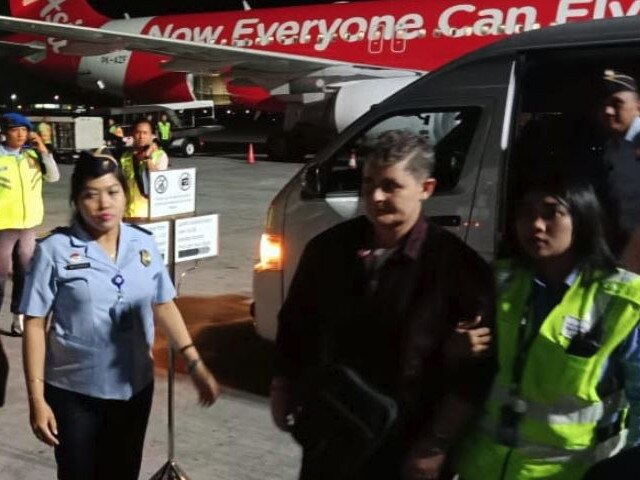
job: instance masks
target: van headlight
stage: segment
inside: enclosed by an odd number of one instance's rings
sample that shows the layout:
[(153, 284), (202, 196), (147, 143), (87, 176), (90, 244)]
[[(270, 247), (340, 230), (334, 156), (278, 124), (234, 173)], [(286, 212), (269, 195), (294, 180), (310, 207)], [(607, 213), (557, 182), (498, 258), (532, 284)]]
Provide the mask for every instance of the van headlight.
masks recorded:
[(254, 270), (258, 271), (273, 270), (278, 271), (282, 270), (282, 255), (283, 251), (282, 244), (282, 239), (280, 235), (263, 233), (261, 237), (260, 244), (260, 258), (259, 263), (254, 266)]

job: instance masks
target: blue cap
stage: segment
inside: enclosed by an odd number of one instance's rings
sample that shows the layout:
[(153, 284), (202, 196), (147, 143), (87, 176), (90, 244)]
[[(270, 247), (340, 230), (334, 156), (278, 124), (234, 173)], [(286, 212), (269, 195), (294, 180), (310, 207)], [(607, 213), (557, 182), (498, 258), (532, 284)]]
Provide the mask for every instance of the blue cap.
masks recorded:
[(2, 115), (0, 122), (3, 131), (7, 131), (5, 130), (16, 127), (25, 127), (32, 131), (33, 127), (33, 124), (28, 118), (21, 114), (11, 112), (13, 113), (6, 113)]

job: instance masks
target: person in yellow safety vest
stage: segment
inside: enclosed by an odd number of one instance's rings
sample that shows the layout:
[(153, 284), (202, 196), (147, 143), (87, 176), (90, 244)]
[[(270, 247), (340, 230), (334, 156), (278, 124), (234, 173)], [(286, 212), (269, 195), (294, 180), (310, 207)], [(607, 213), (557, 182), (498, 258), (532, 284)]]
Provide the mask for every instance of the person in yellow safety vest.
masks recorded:
[[(617, 268), (606, 242), (598, 200), (590, 185), (557, 177), (533, 184), (523, 196), (516, 214), (514, 260), (497, 262), (495, 273), (499, 291), (496, 325), (499, 370), (487, 402), (484, 415), (457, 451), (456, 470), (464, 480), (581, 479), (590, 466), (615, 454), (623, 447), (640, 445), (640, 276)], [(469, 344), (478, 346), (472, 330), (467, 330)]]
[(149, 216), (149, 177), (148, 172), (153, 171), (164, 170), (168, 169), (168, 158), (166, 154), (153, 140), (152, 125), (148, 120), (142, 119), (135, 122), (133, 126), (133, 147), (125, 151), (120, 158), (120, 163), (128, 183), (129, 189), (129, 200), (125, 214), (126, 218), (145, 218)]
[(160, 121), (157, 122), (157, 131), (162, 148), (167, 152), (171, 143), (172, 136), (171, 127), (171, 123), (168, 119), (167, 115), (163, 113), (160, 118)]
[[(6, 141), (0, 145), (0, 308), (4, 297), (5, 282), (12, 272), (13, 288), (10, 308), (13, 315), (11, 330), (14, 335), (22, 334), (22, 317), (18, 310), (24, 282), (24, 275), (32, 258), (35, 247), (36, 232), (35, 228), (42, 223), (44, 214), (42, 192), (43, 180), (47, 182), (57, 182), (60, 176), (56, 162), (38, 134), (32, 131), (33, 126), (29, 119), (18, 113), (6, 113), (0, 119), (0, 127)], [(30, 141), (33, 148), (25, 145)]]

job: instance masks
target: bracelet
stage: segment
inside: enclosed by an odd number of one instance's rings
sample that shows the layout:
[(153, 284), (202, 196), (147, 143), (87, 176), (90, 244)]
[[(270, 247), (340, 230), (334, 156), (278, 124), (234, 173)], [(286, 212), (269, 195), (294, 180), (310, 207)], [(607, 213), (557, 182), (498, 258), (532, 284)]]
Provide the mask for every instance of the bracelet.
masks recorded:
[(195, 369), (200, 362), (201, 362), (201, 358), (197, 358), (197, 359), (192, 360), (188, 363), (187, 367), (187, 371), (189, 374), (190, 376), (195, 370)]
[(36, 383), (41, 382), (39, 383), (44, 383), (44, 379), (40, 378), (36, 378), (32, 379), (27, 379), (27, 382), (30, 383)]
[(191, 344), (186, 345), (180, 348), (178, 351), (180, 354), (184, 354), (184, 352), (190, 348), (195, 348), (195, 346), (192, 342)]

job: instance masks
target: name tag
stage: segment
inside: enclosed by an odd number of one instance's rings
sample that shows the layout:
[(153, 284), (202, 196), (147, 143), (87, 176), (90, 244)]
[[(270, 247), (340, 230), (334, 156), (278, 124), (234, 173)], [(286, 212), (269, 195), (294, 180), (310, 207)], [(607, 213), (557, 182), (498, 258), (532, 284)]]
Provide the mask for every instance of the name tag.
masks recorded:
[(65, 267), (66, 270), (74, 270), (90, 268), (91, 264), (88, 262), (84, 262), (86, 263), (77, 263), (67, 264)]
[(589, 320), (585, 320), (570, 316), (564, 316), (564, 323), (562, 329), (562, 335), (569, 339), (573, 339), (576, 335), (581, 334), (587, 333), (591, 328), (591, 323)]

